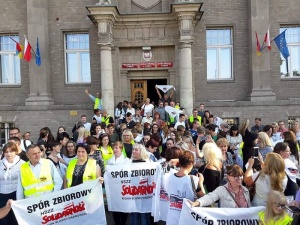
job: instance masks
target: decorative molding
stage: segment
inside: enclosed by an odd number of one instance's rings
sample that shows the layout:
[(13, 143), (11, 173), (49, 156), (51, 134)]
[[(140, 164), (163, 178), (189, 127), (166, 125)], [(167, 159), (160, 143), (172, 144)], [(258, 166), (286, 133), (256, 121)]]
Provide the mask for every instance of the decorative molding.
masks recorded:
[(136, 6), (142, 9), (147, 10), (148, 10), (159, 4), (162, 1), (160, 0), (131, 0), (132, 3)]

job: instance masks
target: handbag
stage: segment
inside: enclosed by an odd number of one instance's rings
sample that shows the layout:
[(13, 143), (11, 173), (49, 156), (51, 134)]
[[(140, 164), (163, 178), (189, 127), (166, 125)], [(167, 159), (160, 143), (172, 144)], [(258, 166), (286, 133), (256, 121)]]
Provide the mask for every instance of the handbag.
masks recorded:
[(250, 202), (252, 202), (255, 194), (256, 192), (256, 186), (255, 184), (257, 180), (261, 174), (261, 173), (260, 171), (258, 175), (252, 184), (250, 185), (246, 185), (247, 190), (248, 189), (250, 197)]
[(194, 181), (192, 176), (190, 174), (191, 185), (192, 183), (193, 197), (193, 201), (196, 201), (198, 198), (195, 185)]

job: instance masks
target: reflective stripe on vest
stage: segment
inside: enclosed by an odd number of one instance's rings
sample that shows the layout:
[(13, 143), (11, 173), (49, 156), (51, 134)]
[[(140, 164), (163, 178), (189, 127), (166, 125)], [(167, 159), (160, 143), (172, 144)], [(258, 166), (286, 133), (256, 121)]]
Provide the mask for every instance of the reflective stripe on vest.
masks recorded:
[(24, 190), (24, 194), (25, 198), (40, 195), (40, 194), (52, 192), (54, 188), (54, 184), (53, 179), (51, 173), (51, 161), (46, 159), (41, 159), (40, 161), (41, 165), (40, 174), (38, 180), (35, 176), (30, 167), (29, 162), (24, 163), (20, 168), (20, 173), (22, 186)]
[[(124, 143), (123, 142), (123, 147), (122, 152), (125, 157), (127, 157), (127, 155), (125, 149)], [(132, 140), (131, 143), (133, 146), (135, 144), (134, 140)]]
[(101, 120), (103, 123), (104, 121), (106, 125), (109, 125), (109, 119), (112, 117), (108, 115), (105, 119), (103, 116)]
[[(197, 116), (197, 117), (198, 120), (201, 126), (202, 122), (201, 124), (202, 121), (202, 117), (201, 116)], [(189, 117), (189, 122), (192, 123), (194, 122), (194, 117), (192, 116)]]
[[(89, 158), (85, 168), (83, 176), (83, 182), (88, 181), (95, 180), (96, 178), (96, 160), (90, 159)], [(66, 172), (67, 186), (68, 187), (70, 187), (72, 183), (73, 174), (76, 164), (78, 160), (79, 159), (74, 159), (70, 161)]]
[(104, 161), (104, 166), (108, 165), (107, 164), (107, 162), (113, 155), (113, 151), (112, 147), (108, 145), (107, 148), (108, 149), (105, 149), (102, 147), (99, 148), (100, 152), (101, 150), (102, 157)]

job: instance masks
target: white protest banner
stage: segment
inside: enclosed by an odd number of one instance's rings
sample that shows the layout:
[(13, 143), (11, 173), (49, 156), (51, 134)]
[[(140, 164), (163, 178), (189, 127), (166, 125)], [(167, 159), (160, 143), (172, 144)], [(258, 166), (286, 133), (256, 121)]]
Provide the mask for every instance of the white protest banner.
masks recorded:
[(186, 199), (184, 199), (183, 206), (180, 217), (179, 225), (234, 225), (258, 225), (259, 223), (258, 213), (266, 208), (262, 207), (240, 208), (215, 208), (195, 207), (191, 208), (190, 205)]
[[(154, 197), (152, 203), (152, 210), (151, 214), (154, 218), (154, 222), (156, 222), (160, 220), (165, 221), (167, 220), (168, 211), (169, 209), (170, 199), (167, 192), (166, 191), (164, 185), (164, 178), (166, 183), (167, 182), (164, 171), (163, 170), (159, 173), (156, 173), (156, 177), (155, 178), (156, 180), (160, 179), (160, 182), (157, 182), (156, 189), (155, 187)], [(167, 172), (170, 173), (176, 173), (177, 171), (173, 169)]]
[(102, 189), (102, 185), (100, 184), (98, 179), (94, 180), (95, 181), (86, 182), (80, 185), (59, 191), (46, 194), (36, 197), (29, 198), (22, 200), (16, 201), (12, 204), (12, 208), (20, 225), (71, 225), (106, 225), (106, 219), (103, 200)]
[(165, 93), (166, 93), (171, 89), (174, 88), (174, 90), (176, 89), (172, 86), (174, 85), (156, 85), (156, 87), (163, 91)]
[(110, 211), (125, 212), (143, 212), (141, 213), (151, 212), (152, 207), (152, 203), (153, 193), (155, 188), (157, 184), (155, 179), (155, 175), (156, 171), (162, 170), (160, 163), (148, 162), (146, 163), (132, 163), (120, 165), (106, 165), (106, 172), (104, 176), (106, 193), (107, 200), (108, 204), (108, 208)]

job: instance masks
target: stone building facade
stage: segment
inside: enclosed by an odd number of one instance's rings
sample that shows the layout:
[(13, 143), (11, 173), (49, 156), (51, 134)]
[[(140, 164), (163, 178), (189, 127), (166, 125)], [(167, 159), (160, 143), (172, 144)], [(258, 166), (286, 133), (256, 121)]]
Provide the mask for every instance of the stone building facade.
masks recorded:
[[(186, 110), (187, 114), (191, 114), (192, 109), (201, 103), (216, 116), (235, 122), (248, 118), (253, 121), (255, 117), (261, 117), (264, 124), (280, 120), (296, 119), (300, 117), (299, 107), (300, 101), (299, 76), (293, 76), (293, 70), (288, 74), (282, 73), (283, 69), (280, 53), (273, 42), (271, 51), (264, 49), (260, 57), (256, 55), (256, 31), (261, 44), (269, 25), (271, 38), (277, 36), (283, 28), (298, 28), (300, 24), (298, 13), (300, 2), (296, 0), (214, 0), (84, 0), (28, 0), (24, 2), (19, 0), (1, 0), (0, 37), (10, 36), (17, 37), (22, 45), (25, 34), (35, 51), (36, 39), (38, 37), (42, 61), (42, 65), (38, 67), (33, 59), (29, 63), (21, 59), (18, 66), (20, 79), (4, 80), (4, 60), (1, 67), (2, 75), (0, 86), (0, 104), (1, 142), (4, 143), (5, 127), (12, 125), (18, 126), (22, 131), (29, 130), (36, 136), (41, 127), (49, 126), (54, 132), (59, 125), (67, 126), (69, 132), (82, 113), (92, 117), (93, 103), (84, 92), (87, 88), (92, 95), (101, 92), (105, 109), (112, 115), (117, 102), (126, 100), (150, 98), (157, 101), (157, 96), (154, 88), (155, 84), (170, 84), (176, 87), (175, 98)], [(87, 45), (76, 52), (76, 47), (68, 49), (74, 38), (73, 33), (80, 39), (84, 33), (88, 38), (81, 41)], [(299, 67), (300, 56), (294, 53), (291, 69)], [(298, 42), (300, 46), (300, 33), (293, 35), (299, 38)], [(228, 43), (217, 44), (228, 39)], [(0, 54), (6, 54), (1, 49)]]

